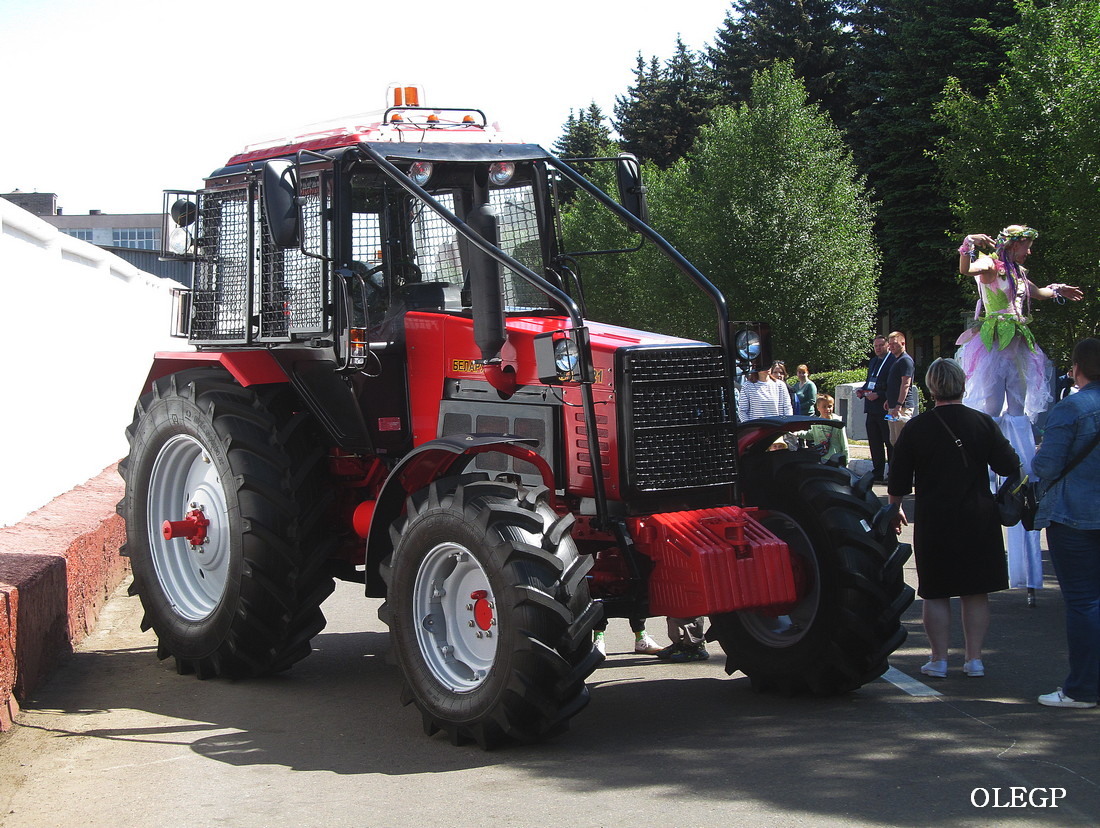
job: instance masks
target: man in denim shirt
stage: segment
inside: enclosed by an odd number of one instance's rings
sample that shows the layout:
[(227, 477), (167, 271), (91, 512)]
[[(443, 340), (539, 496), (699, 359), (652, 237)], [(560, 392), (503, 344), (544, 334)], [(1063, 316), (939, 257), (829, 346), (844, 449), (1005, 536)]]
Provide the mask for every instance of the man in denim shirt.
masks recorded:
[[(1036, 529), (1046, 527), (1048, 547), (1065, 602), (1070, 671), (1061, 688), (1038, 699), (1045, 706), (1076, 708), (1096, 707), (1100, 694), (1100, 507), (1100, 447), (1096, 447), (1042, 495), (1035, 521)], [(1088, 338), (1074, 347), (1070, 375), (1080, 390), (1057, 403), (1049, 412), (1043, 441), (1031, 466), (1040, 481), (1058, 479), (1068, 464), (1090, 445), (1100, 429), (1100, 339)]]

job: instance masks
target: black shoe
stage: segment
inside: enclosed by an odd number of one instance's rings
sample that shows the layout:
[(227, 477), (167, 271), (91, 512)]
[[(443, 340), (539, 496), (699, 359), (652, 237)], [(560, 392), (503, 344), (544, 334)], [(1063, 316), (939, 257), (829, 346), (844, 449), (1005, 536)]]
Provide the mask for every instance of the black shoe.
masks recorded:
[(678, 654), (682, 651), (683, 647), (679, 642), (675, 642), (666, 647), (654, 654), (658, 659), (667, 661), (672, 660), (674, 656)]
[(674, 663), (682, 663), (700, 661), (705, 661), (709, 659), (709, 654), (704, 645), (702, 643), (694, 645), (683, 645), (678, 652), (672, 654), (668, 660)]

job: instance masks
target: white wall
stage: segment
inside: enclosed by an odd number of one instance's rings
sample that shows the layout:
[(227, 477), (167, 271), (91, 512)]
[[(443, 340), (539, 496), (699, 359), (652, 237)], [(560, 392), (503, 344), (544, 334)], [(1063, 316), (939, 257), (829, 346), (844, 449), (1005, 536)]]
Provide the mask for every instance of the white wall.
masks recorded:
[(169, 338), (171, 282), (154, 276), (93, 245), (66, 236), (46, 222), (0, 198), (0, 526), (10, 525), (63, 493), (93, 477), (126, 454), (125, 429), (156, 350), (188, 350), (185, 341)]

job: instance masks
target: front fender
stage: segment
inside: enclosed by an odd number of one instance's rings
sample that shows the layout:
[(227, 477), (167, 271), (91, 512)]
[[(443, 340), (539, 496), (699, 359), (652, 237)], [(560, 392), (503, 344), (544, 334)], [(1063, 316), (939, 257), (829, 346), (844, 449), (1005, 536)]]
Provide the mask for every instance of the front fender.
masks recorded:
[(435, 480), (461, 473), (478, 454), (495, 451), (518, 457), (538, 467), (552, 498), (555, 488), (552, 470), (536, 450), (538, 442), (534, 439), (505, 435), (454, 434), (421, 444), (403, 458), (387, 477), (375, 502), (367, 539), (366, 556), (366, 592), (370, 597), (385, 597), (385, 586), (378, 572), (379, 565), (394, 551), (389, 529), (401, 513), (408, 495), (425, 487)]
[(840, 420), (831, 420), (807, 415), (789, 415), (755, 419), (742, 422), (738, 425), (737, 435), (739, 456), (744, 456), (747, 452), (764, 450), (784, 434), (808, 431), (811, 425), (827, 425), (831, 427), (841, 428), (845, 424)]

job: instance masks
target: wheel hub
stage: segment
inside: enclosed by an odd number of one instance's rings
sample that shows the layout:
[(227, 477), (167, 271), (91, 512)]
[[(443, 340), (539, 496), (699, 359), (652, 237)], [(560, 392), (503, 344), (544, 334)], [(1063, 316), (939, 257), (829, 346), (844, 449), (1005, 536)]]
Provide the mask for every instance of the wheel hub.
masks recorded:
[(476, 690), (491, 672), (497, 652), (498, 631), (494, 597), (485, 571), (468, 549), (453, 543), (443, 543), (430, 550), (421, 563), (415, 580), (412, 606), (414, 627), (420, 652), (433, 676), (452, 692), (462, 693)]
[(171, 540), (177, 538), (184, 538), (190, 541), (192, 547), (200, 546), (208, 541), (207, 529), (210, 525), (210, 520), (206, 518), (202, 508), (192, 502), (192, 510), (187, 513), (182, 521), (165, 520), (162, 526), (162, 533), (165, 540)]
[(472, 592), (470, 597), (475, 602), (473, 605), (473, 613), (476, 626), (483, 631), (488, 631), (495, 625), (493, 604), (487, 598), (487, 593), (484, 589)]

